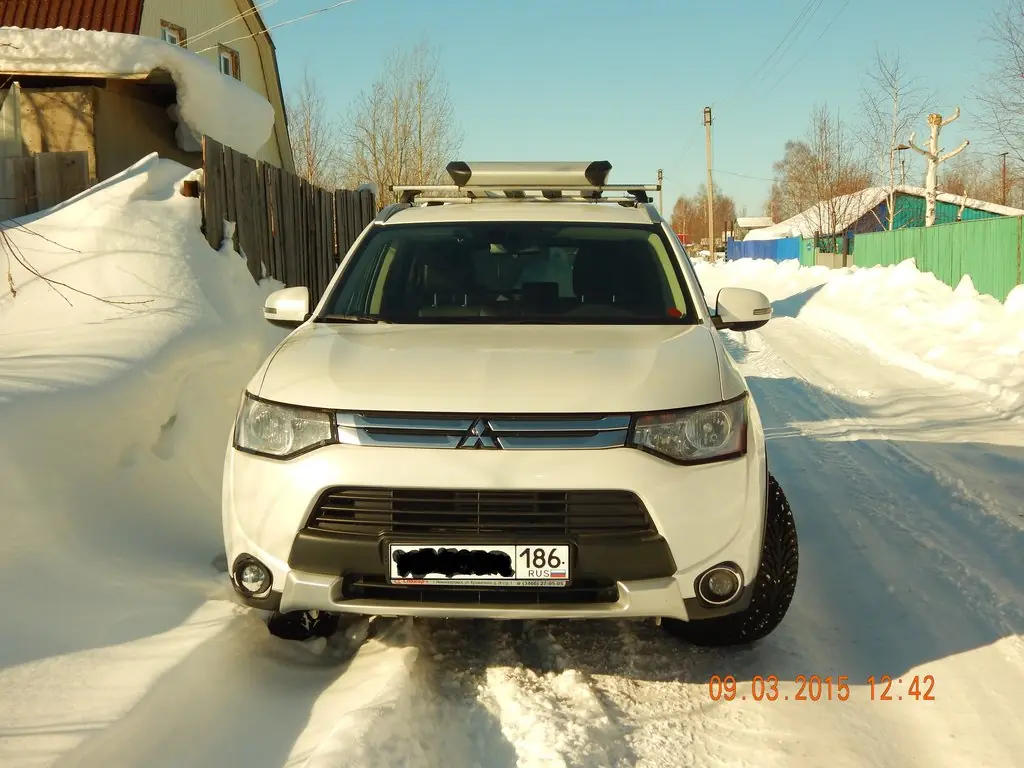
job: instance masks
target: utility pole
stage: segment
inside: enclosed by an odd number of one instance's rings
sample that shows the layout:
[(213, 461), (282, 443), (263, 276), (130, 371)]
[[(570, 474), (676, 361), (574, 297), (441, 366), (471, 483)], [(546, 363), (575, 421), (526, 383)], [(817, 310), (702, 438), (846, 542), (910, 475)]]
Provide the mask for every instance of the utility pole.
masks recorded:
[(925, 150), (917, 146), (915, 142), (916, 133), (911, 133), (908, 143), (911, 149), (924, 156), (927, 161), (926, 186), (926, 206), (925, 227), (934, 226), (936, 209), (937, 191), (937, 169), (939, 165), (960, 153), (969, 145), (969, 140), (965, 140), (959, 147), (943, 155), (939, 155), (938, 137), (941, 129), (960, 117), (960, 108), (956, 107), (953, 115), (945, 120), (939, 113), (932, 113), (928, 115), (928, 122), (930, 129), (929, 149)]
[(713, 191), (711, 130), (712, 120), (711, 107), (704, 107), (704, 123), (706, 131), (707, 184), (707, 207), (710, 261), (715, 262), (716, 254), (714, 234)]
[(1006, 205), (1008, 188), (1007, 181), (1007, 160), (1008, 152), (1001, 153), (1002, 160), (1001, 177), (1001, 204)]
[(663, 184), (663, 169), (658, 169), (657, 175), (658, 189), (658, 209), (660, 214), (664, 217), (663, 200), (663, 194), (662, 190)]

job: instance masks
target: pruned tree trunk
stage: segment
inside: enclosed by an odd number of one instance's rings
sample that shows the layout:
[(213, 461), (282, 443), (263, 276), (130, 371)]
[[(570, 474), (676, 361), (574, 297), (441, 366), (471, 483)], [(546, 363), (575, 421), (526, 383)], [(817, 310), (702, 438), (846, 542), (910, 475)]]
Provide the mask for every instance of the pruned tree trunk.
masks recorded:
[(915, 142), (916, 134), (912, 132), (907, 143), (912, 149), (925, 157), (927, 162), (926, 183), (926, 208), (925, 227), (934, 226), (935, 221), (937, 194), (937, 174), (938, 166), (962, 152), (970, 144), (969, 140), (965, 140), (960, 146), (950, 152), (940, 156), (938, 142), (941, 129), (960, 117), (960, 108), (956, 107), (953, 115), (946, 119), (937, 113), (929, 113), (928, 120), (930, 131), (928, 150), (921, 149)]

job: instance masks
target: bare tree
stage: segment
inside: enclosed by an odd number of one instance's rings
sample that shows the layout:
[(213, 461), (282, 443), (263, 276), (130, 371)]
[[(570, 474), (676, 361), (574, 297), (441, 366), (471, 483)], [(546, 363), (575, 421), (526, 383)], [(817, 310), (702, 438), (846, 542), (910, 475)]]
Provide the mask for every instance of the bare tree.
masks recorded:
[(376, 186), (379, 205), (383, 206), (395, 201), (396, 197), (389, 187), (393, 184), (444, 184), (446, 164), (453, 159), (461, 144), (461, 136), (454, 121), (454, 111), (438, 56), (424, 41), (407, 51), (395, 50), (386, 60), (382, 71), (369, 89), (360, 93), (353, 106), (344, 131), (346, 186), (368, 183)]
[(884, 179), (887, 187), (888, 230), (893, 228), (896, 178), (896, 155), (898, 151), (905, 151), (910, 148), (900, 141), (926, 112), (926, 103), (930, 95), (925, 93), (919, 78), (910, 75), (899, 52), (886, 57), (876, 48), (874, 68), (867, 73), (867, 83), (863, 86), (862, 105), (863, 123), (861, 141), (876, 179)]
[(775, 209), (778, 218), (785, 219), (804, 212), (807, 227), (824, 234), (833, 234), (854, 223), (849, 220), (861, 203), (859, 193), (870, 186), (871, 172), (854, 150), (847, 126), (838, 114), (833, 115), (826, 105), (818, 105), (812, 111), (805, 140), (787, 142), (784, 158), (773, 166), (775, 178), (769, 205)]
[(1005, 148), (1020, 162), (1024, 162), (1024, 0), (1006, 0), (1004, 6), (995, 13), (988, 42), (993, 43), (994, 59), (992, 68), (979, 95), (983, 108), (978, 120), (990, 141)]
[(970, 144), (969, 140), (965, 140), (955, 149), (943, 154), (939, 146), (939, 136), (942, 129), (960, 117), (960, 108), (956, 107), (953, 115), (944, 119), (941, 114), (931, 112), (928, 116), (930, 135), (927, 149), (923, 149), (915, 143), (915, 133), (911, 133), (907, 143), (911, 149), (925, 157), (927, 162), (926, 183), (926, 203), (925, 226), (929, 227), (935, 224), (938, 177), (938, 167), (963, 151)]
[(941, 171), (938, 187), (942, 192), (988, 201), (997, 201), (1001, 199), (1002, 187), (1001, 169), (995, 164), (989, 163), (980, 154), (964, 153), (951, 160)]
[[(701, 184), (693, 196), (679, 196), (673, 209), (671, 220), (673, 231), (695, 236), (703, 241), (708, 230), (706, 184)], [(713, 189), (713, 214), (716, 227), (719, 231), (725, 231), (733, 226), (737, 216), (735, 203), (732, 198), (724, 194), (716, 183)]]
[(315, 78), (306, 67), (300, 87), (297, 92), (287, 103), (289, 135), (295, 160), (296, 174), (312, 184), (327, 189), (334, 189), (341, 185), (343, 175), (341, 126), (329, 116), (324, 95)]

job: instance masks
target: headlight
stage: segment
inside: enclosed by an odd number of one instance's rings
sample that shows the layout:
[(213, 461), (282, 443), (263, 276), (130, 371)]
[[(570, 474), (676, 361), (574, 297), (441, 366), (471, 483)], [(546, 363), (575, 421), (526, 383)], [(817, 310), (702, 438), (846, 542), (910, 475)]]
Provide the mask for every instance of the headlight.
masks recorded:
[(645, 415), (637, 417), (633, 433), (632, 445), (682, 464), (694, 464), (726, 459), (742, 455), (746, 450), (747, 420), (747, 401), (745, 393), (738, 398), (721, 403), (665, 413)]
[(331, 412), (303, 408), (260, 400), (246, 393), (235, 427), (234, 446), (238, 449), (263, 456), (286, 459), (335, 441)]

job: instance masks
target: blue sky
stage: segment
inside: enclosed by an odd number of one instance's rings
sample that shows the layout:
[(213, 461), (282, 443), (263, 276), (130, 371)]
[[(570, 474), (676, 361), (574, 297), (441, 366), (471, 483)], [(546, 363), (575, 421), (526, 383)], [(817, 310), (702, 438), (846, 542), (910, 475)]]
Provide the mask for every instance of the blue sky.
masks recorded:
[[(581, 160), (606, 159), (613, 163), (612, 182), (654, 182), (658, 167), (665, 170), (665, 209), (681, 194), (692, 194), (706, 177), (702, 107), (713, 105), (715, 181), (752, 215), (759, 215), (771, 184), (767, 180), (786, 140), (803, 136), (813, 104), (821, 100), (855, 118), (865, 70), (872, 63), (876, 44), (884, 51), (900, 50), (913, 70), (939, 95), (932, 108), (947, 113), (959, 103), (964, 116), (943, 132), (942, 145), (950, 149), (966, 137), (975, 139), (970, 151), (1003, 151), (983, 141), (970, 112), (980, 109), (972, 98), (990, 65), (991, 47), (984, 42), (991, 16), (1003, 0), (979, 0), (971, 5), (944, 0), (919, 3), (867, 0), (810, 0), (818, 8), (798, 37), (790, 36), (759, 76), (759, 70), (808, 4), (808, 0), (454, 0), (356, 0), (335, 9), (273, 31), (285, 91), (299, 81), (304, 64), (314, 70), (333, 110), (342, 114), (361, 89), (371, 85), (385, 57), (395, 46), (409, 46), (424, 37), (438, 49), (464, 139), (460, 155), (465, 159)], [(333, 4), (337, 0), (276, 0), (262, 10), (269, 26)], [(922, 183), (917, 172), (907, 183)]]

